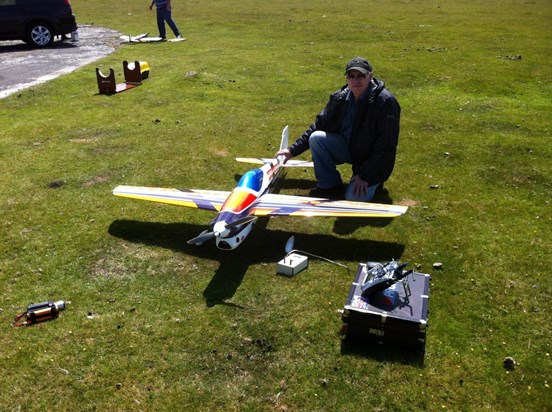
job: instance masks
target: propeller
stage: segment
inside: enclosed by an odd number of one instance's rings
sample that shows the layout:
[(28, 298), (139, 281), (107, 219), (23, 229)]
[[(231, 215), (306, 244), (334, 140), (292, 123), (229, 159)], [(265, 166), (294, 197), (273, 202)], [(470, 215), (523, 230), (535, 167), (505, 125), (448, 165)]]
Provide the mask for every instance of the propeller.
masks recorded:
[(200, 245), (204, 243), (206, 241), (211, 239), (215, 237), (215, 233), (214, 232), (210, 232), (206, 230), (196, 237), (186, 242), (189, 244)]
[(287, 241), (285, 245), (285, 250), (286, 254), (288, 254), (293, 250), (294, 246), (294, 236), (291, 236)]
[(230, 229), (234, 228), (234, 227), (250, 223), (256, 221), (258, 218), (255, 216), (246, 216), (229, 223), (222, 221), (217, 222), (214, 226), (213, 231), (208, 231), (206, 230), (196, 237), (192, 239), (187, 242), (189, 244), (200, 245), (206, 241), (214, 238), (227, 235)]
[(350, 273), (350, 269), (345, 265), (327, 258), (307, 252), (302, 250), (294, 249), (294, 244), (295, 238), (293, 234), (287, 241), (285, 245), (285, 247), (286, 257), (292, 253), (292, 252), (296, 252), (307, 255), (313, 257), (321, 259), (328, 262), (344, 268)]

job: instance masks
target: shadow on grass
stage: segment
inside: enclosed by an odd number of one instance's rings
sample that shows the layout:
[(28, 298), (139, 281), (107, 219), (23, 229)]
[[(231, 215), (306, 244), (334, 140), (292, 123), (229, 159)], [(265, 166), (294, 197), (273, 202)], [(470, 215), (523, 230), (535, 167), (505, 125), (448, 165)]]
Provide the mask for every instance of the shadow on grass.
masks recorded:
[(417, 350), (396, 346), (384, 346), (377, 343), (368, 343), (357, 340), (347, 339), (343, 339), (341, 347), (341, 355), (353, 356), (372, 359), (379, 362), (391, 362), (414, 366), (421, 368), (424, 367), (425, 352), (421, 350)]
[[(384, 227), (390, 224), (393, 218), (373, 218), (369, 219), (363, 218), (337, 218), (335, 221), (333, 231), (337, 234), (343, 235), (352, 233), (357, 229), (364, 226), (377, 227)], [(389, 205), (393, 204), (392, 198), (390, 197), (388, 189), (386, 187), (377, 190), (371, 203), (389, 204)]]
[[(24, 42), (15, 40), (0, 43), (0, 54), (5, 53), (17, 52), (24, 51), (36, 51), (38, 50)], [(80, 46), (76, 43), (75, 43), (68, 40), (64, 41), (56, 40), (44, 51), (52, 50), (75, 49)]]
[[(316, 180), (300, 179), (294, 178), (290, 178), (287, 176), (279, 182), (279, 186), (283, 189), (293, 189), (303, 191), (308, 191), (313, 188), (316, 184)], [(303, 193), (302, 195), (307, 195), (307, 193)]]
[(400, 259), (404, 250), (404, 245), (400, 244), (367, 240), (347, 239), (337, 238), (331, 235), (311, 234), (297, 234), (279, 230), (267, 229), (268, 218), (260, 218), (243, 246), (233, 251), (218, 250), (213, 242), (208, 242), (199, 247), (185, 243), (206, 228), (204, 225), (181, 223), (168, 223), (144, 222), (129, 220), (116, 220), (110, 226), (108, 231), (113, 236), (132, 242), (161, 247), (201, 258), (216, 260), (221, 264), (203, 293), (207, 306), (211, 307), (220, 304), (233, 297), (251, 264), (267, 262), (276, 264), (285, 254), (285, 244), (291, 235), (295, 235), (295, 244), (298, 249), (334, 260), (359, 262), (372, 261), (387, 261), (393, 259)]
[[(354, 233), (354, 231), (361, 227), (367, 226), (374, 227), (384, 227), (391, 223), (394, 218), (373, 218), (369, 219), (363, 218), (336, 218), (334, 225), (333, 232), (340, 235), (344, 235)], [(294, 189), (298, 192), (294, 194), (302, 196), (308, 196), (310, 190), (316, 185), (316, 181), (301, 179), (290, 179), (286, 178), (279, 184), (282, 189)], [(394, 204), (387, 188), (384, 187), (377, 190), (371, 203)]]

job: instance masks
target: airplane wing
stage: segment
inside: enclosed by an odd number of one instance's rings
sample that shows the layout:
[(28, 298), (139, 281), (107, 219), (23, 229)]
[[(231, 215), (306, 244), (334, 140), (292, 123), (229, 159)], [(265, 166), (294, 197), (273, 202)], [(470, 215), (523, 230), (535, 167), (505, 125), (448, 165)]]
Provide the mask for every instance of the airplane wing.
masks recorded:
[(227, 191), (199, 190), (184, 190), (148, 187), (126, 186), (121, 185), (116, 187), (112, 193), (116, 196), (162, 203), (213, 211), (220, 212), (222, 205), (231, 192)]
[(399, 216), (403, 214), (407, 211), (408, 207), (404, 206), (370, 203), (366, 202), (336, 201), (328, 199), (276, 194), (266, 194), (260, 198), (259, 202), (254, 207), (252, 214), (256, 216), (297, 216), (312, 217), (316, 216), (337, 217), (366, 217), (391, 218)]
[[(257, 216), (269, 216), (340, 217), (364, 217), (393, 218), (403, 214), (409, 209), (405, 206), (370, 203), (364, 202), (338, 201), (321, 198), (273, 194), (264, 194), (253, 208), (251, 214)], [(112, 193), (116, 196), (175, 205), (219, 212), (231, 192), (227, 191), (199, 190), (184, 190), (146, 187), (126, 186), (116, 186)]]
[[(267, 158), (245, 158), (241, 157), (234, 160), (240, 162), (258, 164), (264, 165), (263, 164), (269, 163), (275, 159)], [(298, 160), (290, 159), (282, 166), (287, 167), (313, 167), (313, 162), (306, 161), (302, 160)]]

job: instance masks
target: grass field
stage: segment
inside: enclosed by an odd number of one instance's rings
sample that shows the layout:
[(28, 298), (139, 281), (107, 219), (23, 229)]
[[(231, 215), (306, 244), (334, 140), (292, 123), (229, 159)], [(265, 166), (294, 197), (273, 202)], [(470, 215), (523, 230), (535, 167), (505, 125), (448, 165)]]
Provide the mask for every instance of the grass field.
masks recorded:
[[(187, 42), (123, 46), (107, 58), (65, 76), (0, 100), (0, 405), (1, 411), (161, 411), (168, 410), (319, 411), (551, 411), (552, 403), (550, 299), (551, 197), (552, 64), (552, 4), (548, 1), (343, 1), (173, 1), (173, 15)], [(207, 212), (115, 198), (110, 191), (119, 184), (230, 190), (248, 166), (234, 162), (236, 156), (272, 156), (286, 123), (297, 137), (323, 106), (331, 92), (342, 86), (344, 65), (354, 55), (366, 56), (402, 106), (401, 133), (396, 170), (387, 184), (390, 202), (411, 206), (405, 215), (391, 222), (357, 220), (286, 218), (261, 219), (244, 245), (232, 253), (218, 250), (212, 243), (198, 249), (185, 243), (204, 229), (213, 216)], [(285, 241), (295, 233), (297, 248), (332, 259), (354, 270), (360, 261), (399, 259), (432, 276), (426, 355), (375, 346), (341, 342), (338, 330), (353, 274), (322, 260), (311, 259), (307, 270), (292, 278), (276, 275), (276, 262), (283, 257)], [(149, 2), (71, 1), (79, 23), (113, 28), (125, 34), (157, 33)], [(141, 87), (113, 96), (98, 95), (94, 68), (115, 68), (121, 80), (122, 60), (149, 62), (151, 74)], [(12, 328), (12, 319), (31, 303), (49, 300), (70, 302), (57, 320), (25, 328)], [(280, 192), (305, 195), (315, 182), (311, 170), (290, 170)], [(515, 358), (515, 370), (503, 367), (505, 357)]]

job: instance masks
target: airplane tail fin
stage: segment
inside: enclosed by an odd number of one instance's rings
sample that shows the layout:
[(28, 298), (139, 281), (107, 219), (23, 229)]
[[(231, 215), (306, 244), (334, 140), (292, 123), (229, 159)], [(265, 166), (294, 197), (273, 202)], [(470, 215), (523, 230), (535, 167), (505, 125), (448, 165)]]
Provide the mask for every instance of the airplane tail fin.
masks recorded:
[[(278, 156), (277, 160), (280, 165), (284, 167), (313, 167), (313, 163), (308, 161), (292, 159), (283, 164), (284, 156)], [(263, 158), (236, 158), (237, 161), (242, 162), (248, 163), (261, 164), (272, 163), (275, 159)], [(281, 150), (288, 148), (289, 144), (289, 127), (287, 125), (283, 128), (280, 149)]]
[(280, 147), (279, 151), (280, 150), (284, 150), (284, 149), (288, 148), (289, 144), (288, 145), (289, 139), (289, 127), (286, 125), (283, 130), (282, 133), (282, 137)]
[[(288, 145), (289, 137), (289, 127), (286, 125), (282, 131), (282, 135), (280, 147), (279, 151), (286, 149), (287, 149)], [(284, 166), (285, 159), (286, 158), (282, 155), (276, 157), (277, 161), (280, 166)]]

